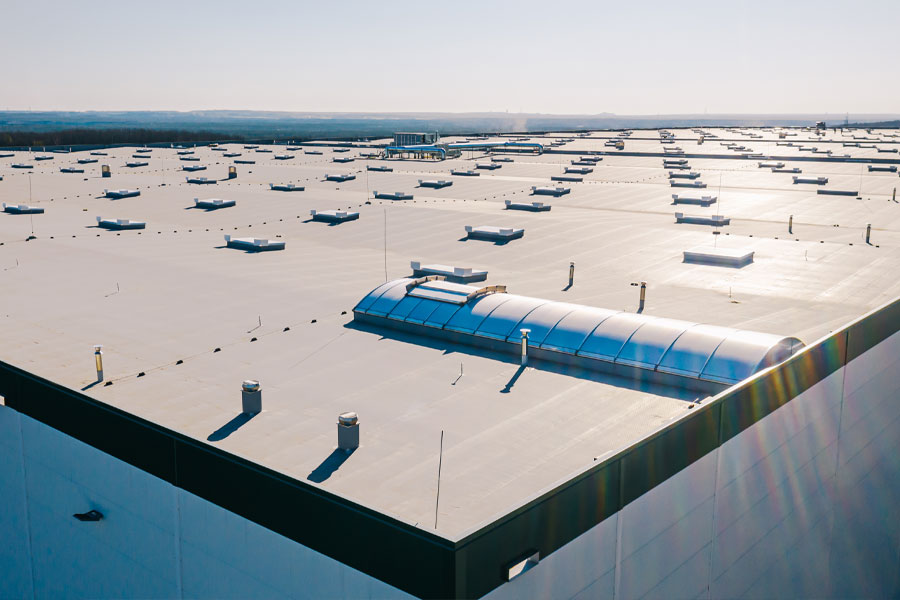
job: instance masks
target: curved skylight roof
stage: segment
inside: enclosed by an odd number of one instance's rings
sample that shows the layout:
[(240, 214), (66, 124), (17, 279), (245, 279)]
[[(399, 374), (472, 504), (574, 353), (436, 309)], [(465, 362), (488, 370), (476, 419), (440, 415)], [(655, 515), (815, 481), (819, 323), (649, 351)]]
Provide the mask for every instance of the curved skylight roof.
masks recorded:
[(529, 329), (528, 346), (552, 352), (723, 384), (734, 384), (764, 368), (785, 360), (804, 344), (795, 338), (715, 326), (509, 294), (500, 286), (482, 288), (446, 282), (440, 278), (429, 277), (417, 279), (404, 278), (382, 284), (363, 298), (354, 309), (355, 315), (367, 317), (370, 322), (385, 319), (393, 324), (406, 323), (470, 337), (467, 342), (478, 346), (479, 339), (509, 342), (513, 351), (521, 341), (520, 329)]

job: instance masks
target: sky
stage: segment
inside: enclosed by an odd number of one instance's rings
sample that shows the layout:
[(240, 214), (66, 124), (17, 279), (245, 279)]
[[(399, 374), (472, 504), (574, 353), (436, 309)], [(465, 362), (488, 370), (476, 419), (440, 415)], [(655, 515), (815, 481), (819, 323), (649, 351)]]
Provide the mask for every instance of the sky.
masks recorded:
[(0, 72), (0, 110), (196, 110), (229, 109), (311, 112), (503, 112), (646, 115), (667, 114), (900, 113), (897, 28), (900, 23), (900, 1), (770, 0), (564, 1), (402, 1), (200, 0), (98, 1), (1, 0), (4, 58)]

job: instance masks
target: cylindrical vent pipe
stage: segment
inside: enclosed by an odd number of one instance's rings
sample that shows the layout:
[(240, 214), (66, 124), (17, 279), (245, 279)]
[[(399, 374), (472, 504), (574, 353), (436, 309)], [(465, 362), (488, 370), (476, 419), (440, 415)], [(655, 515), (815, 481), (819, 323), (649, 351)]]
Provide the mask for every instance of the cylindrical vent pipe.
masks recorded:
[(574, 262), (570, 262), (569, 271), (568, 285), (571, 287), (573, 285), (574, 281), (574, 274), (575, 266)]
[(107, 178), (111, 177), (110, 165), (102, 165), (101, 168), (101, 173), (103, 178)]
[(228, 171), (228, 179), (233, 179), (237, 177), (237, 173), (236, 168), (235, 166), (229, 166)]
[(645, 281), (640, 281), (640, 292), (639, 311), (643, 311), (645, 305), (646, 293), (646, 289), (647, 285)]
[(261, 389), (259, 381), (255, 380), (244, 380), (242, 384), (242, 412), (246, 414), (257, 414), (261, 412)]
[(792, 230), (793, 219), (793, 215), (791, 215), (790, 214), (788, 227), (789, 233), (793, 233)]
[(103, 381), (104, 377), (103, 365), (102, 356), (102, 345), (95, 345), (94, 348), (95, 363), (97, 378), (97, 382)]
[(528, 358), (527, 352), (528, 340), (528, 336), (530, 332), (530, 329), (524, 328), (520, 329), (521, 337), (521, 365), (526, 367)]
[(871, 229), (871, 224), (867, 224), (866, 231), (866, 243), (868, 244), (870, 243)]
[(346, 412), (339, 415), (337, 423), (338, 435), (338, 448), (348, 453), (353, 451), (359, 447), (359, 421), (357, 413), (353, 412)]

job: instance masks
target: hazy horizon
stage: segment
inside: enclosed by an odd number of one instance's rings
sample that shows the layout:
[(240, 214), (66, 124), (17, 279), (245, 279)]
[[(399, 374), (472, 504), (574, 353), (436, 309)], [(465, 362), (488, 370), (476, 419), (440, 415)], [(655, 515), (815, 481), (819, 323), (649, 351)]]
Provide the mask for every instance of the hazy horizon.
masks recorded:
[[(7, 47), (26, 50), (6, 65), (0, 111), (262, 111), (304, 113), (429, 114), (505, 113), (571, 116), (613, 114), (620, 116), (696, 115), (895, 114), (900, 78), (889, 76), (894, 24), (900, 21), (900, 2), (871, 0), (849, 6), (836, 0), (784, 2), (765, 1), (725, 3), (703, 0), (658, 4), (575, 2), (549, 5), (538, 1), (434, 4), (408, 2), (324, 4), (275, 0), (255, 3), (159, 0), (151, 4), (40, 1), (4, 3)], [(848, 44), (848, 39), (865, 39), (865, 44)]]

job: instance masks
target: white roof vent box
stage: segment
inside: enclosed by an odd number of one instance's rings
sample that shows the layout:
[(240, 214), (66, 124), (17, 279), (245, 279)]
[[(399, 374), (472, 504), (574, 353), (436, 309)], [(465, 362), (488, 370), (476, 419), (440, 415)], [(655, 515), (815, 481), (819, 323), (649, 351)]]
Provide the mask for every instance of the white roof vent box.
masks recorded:
[(140, 191), (136, 189), (124, 189), (112, 190), (104, 189), (103, 192), (105, 197), (113, 199), (121, 199), (131, 197), (135, 197), (140, 195)]
[(746, 249), (733, 249), (717, 247), (700, 246), (684, 251), (682, 260), (686, 263), (691, 263), (738, 268), (743, 267), (752, 263), (754, 258), (754, 251)]
[(700, 180), (686, 181), (675, 179), (669, 179), (670, 186), (673, 187), (696, 188), (707, 188), (706, 184)]
[(201, 200), (197, 198), (194, 198), (195, 207), (207, 210), (214, 210), (224, 208), (236, 206), (236, 201), (214, 198)]
[(703, 206), (705, 207), (717, 202), (717, 196), (686, 196), (682, 194), (672, 194), (673, 204), (687, 204)]
[(516, 202), (509, 200), (505, 200), (505, 208), (508, 210), (521, 210), (535, 212), (551, 211), (552, 206), (543, 202)]
[(399, 200), (409, 200), (413, 199), (413, 194), (399, 191), (395, 192), (385, 192), (373, 191), (373, 194), (376, 199)]
[(138, 221), (127, 219), (109, 219), (98, 216), (96, 219), (98, 224), (97, 227), (113, 230), (120, 230), (143, 229), (146, 227), (146, 222)]
[(306, 187), (293, 184), (294, 183), (280, 184), (270, 183), (270, 190), (274, 191), (291, 192), (304, 191)]
[(360, 215), (359, 212), (340, 210), (332, 210), (318, 211), (314, 209), (310, 211), (311, 220), (315, 221), (324, 222), (335, 224), (358, 219)]
[(532, 195), (547, 195), (557, 197), (570, 193), (571, 189), (566, 187), (558, 186), (554, 186), (550, 187), (546, 186), (532, 186)]
[(436, 189), (439, 189), (450, 186), (454, 183), (450, 180), (418, 180), (419, 187), (424, 187)]
[(325, 174), (325, 181), (342, 182), (353, 180), (357, 177), (353, 174)]
[(2, 205), (3, 211), (10, 214), (40, 214), (44, 213), (44, 208), (22, 204), (14, 205), (3, 202)]
[(276, 251), (285, 249), (285, 242), (278, 240), (273, 240), (262, 238), (254, 238), (234, 237), (226, 234), (224, 238), (227, 247), (244, 250), (250, 252)]
[(676, 223), (700, 224), (705, 225), (724, 226), (730, 224), (730, 218), (722, 215), (687, 215), (677, 211), (675, 214)]
[(521, 228), (502, 227), (492, 226), (476, 226), (466, 225), (465, 230), (467, 234), (467, 239), (485, 240), (499, 242), (504, 242), (523, 237), (525, 230)]
[(475, 269), (471, 267), (467, 267), (453, 266), (441, 264), (423, 264), (419, 261), (411, 261), (410, 265), (413, 272), (414, 277), (441, 276), (450, 282), (459, 283), (469, 283), (473, 282), (484, 281), (488, 275), (488, 271)]

